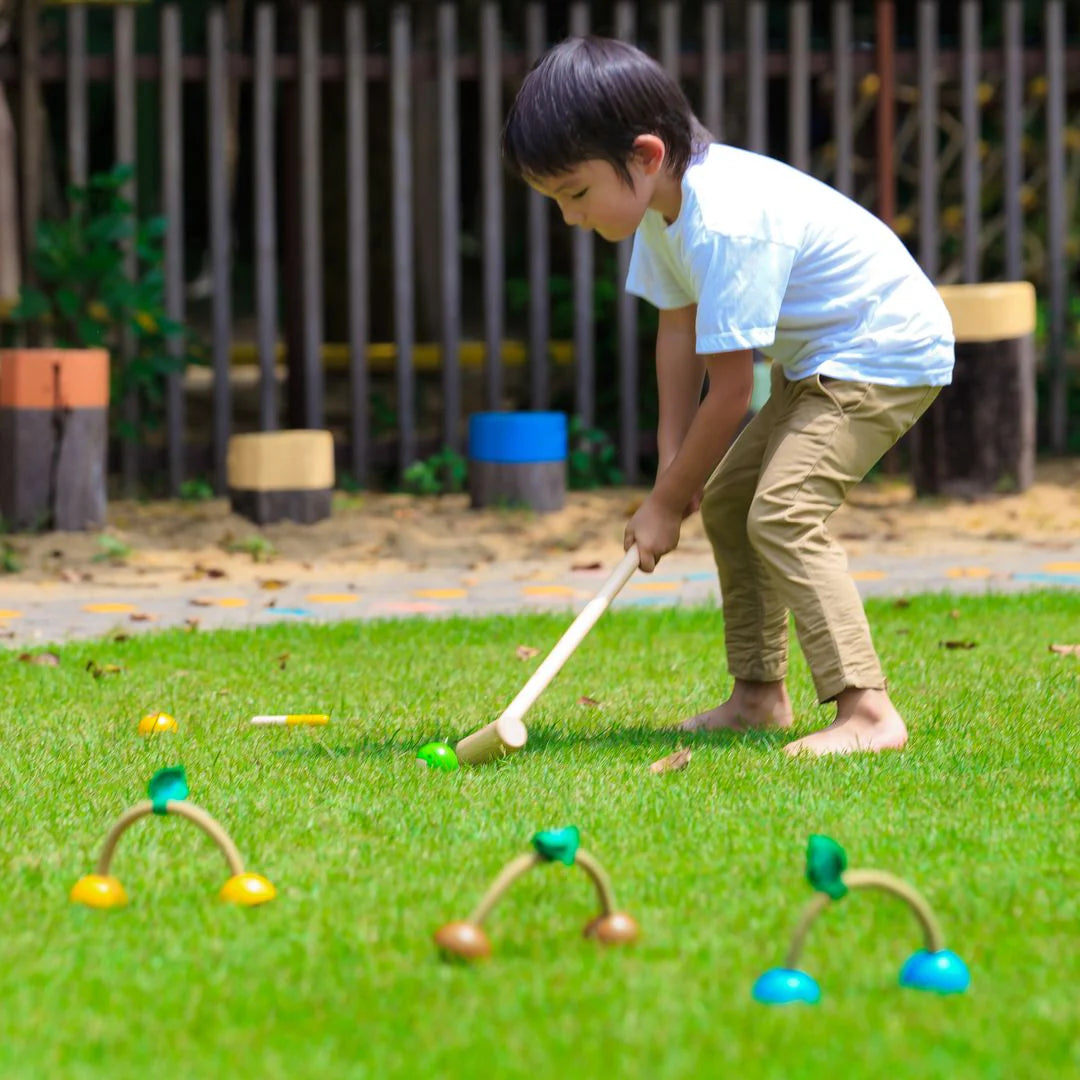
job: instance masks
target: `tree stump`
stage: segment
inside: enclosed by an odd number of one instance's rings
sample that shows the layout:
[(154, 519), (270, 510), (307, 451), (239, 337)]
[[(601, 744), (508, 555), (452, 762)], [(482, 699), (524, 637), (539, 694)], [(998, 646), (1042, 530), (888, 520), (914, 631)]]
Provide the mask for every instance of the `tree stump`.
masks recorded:
[(538, 513), (554, 512), (564, 507), (567, 482), (567, 460), (568, 440), (566, 415), (558, 412), (490, 412), (471, 415), (469, 427), (469, 485), (471, 506), (476, 509), (491, 506), (526, 506)]
[(227, 457), (228, 486), (231, 507), (234, 512), (257, 524), (289, 520), (303, 524), (310, 524), (330, 517), (334, 482), (334, 451), (332, 433), (319, 430), (289, 430), (232, 436), (229, 442)]
[(938, 494), (969, 497), (1001, 492), (1026, 490), (1034, 480), (1036, 429), (1035, 363), (1033, 335), (1035, 324), (1035, 289), (1029, 282), (943, 286), (939, 289), (952, 318), (957, 345), (953, 379), (912, 430), (909, 436), (913, 481), (917, 495)]
[(109, 353), (101, 349), (28, 349), (0, 350), (0, 516), (6, 525), (18, 530), (52, 529), (77, 532), (101, 527), (106, 523), (109, 379)]

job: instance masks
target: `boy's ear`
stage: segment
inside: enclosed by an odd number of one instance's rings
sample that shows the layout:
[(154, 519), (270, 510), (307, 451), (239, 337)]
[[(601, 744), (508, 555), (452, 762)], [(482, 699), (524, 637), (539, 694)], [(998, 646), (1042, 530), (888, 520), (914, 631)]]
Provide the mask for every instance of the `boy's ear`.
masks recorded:
[(633, 145), (633, 154), (647, 175), (652, 175), (662, 170), (666, 161), (666, 145), (660, 137), (654, 134), (641, 134), (635, 138)]

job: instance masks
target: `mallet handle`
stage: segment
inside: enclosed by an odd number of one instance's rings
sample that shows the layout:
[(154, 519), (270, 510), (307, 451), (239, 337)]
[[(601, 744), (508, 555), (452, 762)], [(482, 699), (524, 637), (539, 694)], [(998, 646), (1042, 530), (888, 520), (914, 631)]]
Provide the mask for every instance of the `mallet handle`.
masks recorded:
[(460, 762), (476, 765), (486, 763), (522, 748), (527, 740), (527, 731), (521, 719), (537, 698), (552, 680), (639, 565), (638, 546), (633, 545), (602, 586), (598, 593), (581, 611), (553, 649), (499, 718), (460, 740), (454, 749)]
[(638, 567), (639, 557), (637, 546), (633, 545), (603, 584), (597, 593), (578, 614), (571, 625), (500, 717), (500, 721), (519, 721), (551, 682)]

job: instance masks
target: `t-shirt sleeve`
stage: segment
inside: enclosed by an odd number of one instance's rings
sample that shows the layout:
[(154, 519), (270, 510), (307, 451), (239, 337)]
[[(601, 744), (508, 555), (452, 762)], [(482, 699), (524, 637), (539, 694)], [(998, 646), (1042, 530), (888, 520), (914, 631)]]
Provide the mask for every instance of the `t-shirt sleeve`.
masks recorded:
[(692, 274), (698, 287), (696, 326), (696, 350), (703, 354), (751, 348), (765, 348), (774, 342), (783, 299), (794, 262), (795, 248), (772, 241), (749, 237), (734, 237), (705, 233), (694, 246)]
[(639, 229), (635, 234), (625, 287), (626, 291), (644, 299), (659, 309), (672, 309), (685, 307), (694, 303), (695, 299), (678, 280), (662, 253), (652, 246), (643, 230)]

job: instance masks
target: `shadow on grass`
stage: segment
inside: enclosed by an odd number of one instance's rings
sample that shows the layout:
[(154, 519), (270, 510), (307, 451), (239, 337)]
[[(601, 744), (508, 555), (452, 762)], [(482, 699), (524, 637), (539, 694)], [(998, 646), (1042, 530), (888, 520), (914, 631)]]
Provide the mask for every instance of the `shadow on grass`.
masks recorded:
[[(611, 728), (603, 731), (578, 734), (560, 732), (541, 727), (530, 729), (528, 742), (521, 752), (503, 759), (508, 762), (525, 754), (532, 755), (580, 747), (613, 751), (646, 749), (658, 758), (685, 746), (693, 750), (709, 748), (731, 749), (742, 748), (765, 754), (775, 753), (796, 736), (789, 732), (745, 732), (722, 731), (703, 733), (689, 733), (636, 726)], [(321, 737), (274, 751), (274, 756), (298, 760), (309, 760), (323, 757), (344, 758), (369, 757), (378, 760), (390, 760), (403, 756), (413, 756), (429, 740), (421, 738), (399, 738), (395, 733), (384, 739), (362, 739), (331, 743)]]

